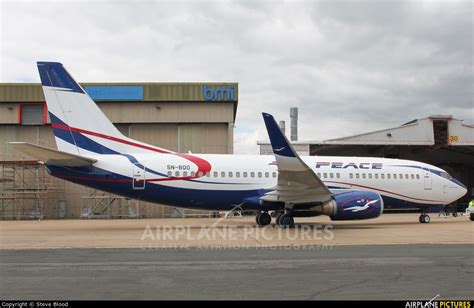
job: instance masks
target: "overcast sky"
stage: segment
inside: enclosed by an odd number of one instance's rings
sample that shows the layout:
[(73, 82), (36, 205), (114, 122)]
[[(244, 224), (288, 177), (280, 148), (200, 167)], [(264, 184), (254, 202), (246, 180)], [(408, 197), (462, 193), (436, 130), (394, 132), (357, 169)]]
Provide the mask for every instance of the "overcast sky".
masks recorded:
[(286, 120), (289, 129), (289, 107), (299, 107), (299, 140), (322, 140), (396, 126), (413, 119), (436, 114), (451, 114), (470, 123), (474, 123), (473, 96), (473, 1), (179, 1), (1, 1), (0, 82), (39, 82), (35, 62), (39, 60), (61, 61), (79, 82), (99, 81), (202, 82), (239, 82), (239, 103), (235, 127), (235, 153), (259, 153), (255, 141), (267, 139), (261, 115), (262, 111), (273, 113), (278, 120)]

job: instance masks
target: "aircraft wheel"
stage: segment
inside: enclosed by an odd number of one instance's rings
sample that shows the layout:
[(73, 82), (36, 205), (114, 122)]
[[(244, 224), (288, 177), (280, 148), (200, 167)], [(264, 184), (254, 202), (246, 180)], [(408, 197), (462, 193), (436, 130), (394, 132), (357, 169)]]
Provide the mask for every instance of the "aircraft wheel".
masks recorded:
[(470, 220), (473, 221), (474, 221), (474, 213), (471, 213), (470, 216)]
[(294, 220), (292, 216), (288, 214), (284, 214), (280, 216), (280, 218), (277, 223), (280, 227), (287, 228), (293, 228), (294, 226)]
[(271, 222), (271, 217), (268, 213), (264, 212), (260, 212), (256, 217), (256, 221), (259, 226), (265, 226), (270, 224)]
[(428, 215), (423, 215), (422, 222), (425, 223), (429, 223), (430, 221), (430, 216)]
[(420, 215), (419, 218), (419, 222), (422, 223), (423, 223), (423, 220), (422, 219), (424, 215)]
[(275, 219), (276, 225), (280, 226), (278, 225), (280, 225), (280, 221), (281, 217), (285, 214), (283, 213), (279, 213), (276, 217), (276, 221)]

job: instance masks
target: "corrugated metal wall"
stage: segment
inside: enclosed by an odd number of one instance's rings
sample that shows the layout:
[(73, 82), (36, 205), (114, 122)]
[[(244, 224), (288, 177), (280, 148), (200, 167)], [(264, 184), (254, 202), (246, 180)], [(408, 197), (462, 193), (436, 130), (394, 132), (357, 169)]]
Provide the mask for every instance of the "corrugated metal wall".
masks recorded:
[[(203, 101), (203, 84), (140, 84), (135, 85), (144, 85), (144, 101), (125, 102), (99, 101), (98, 105), (123, 134), (138, 140), (177, 152), (210, 153), (233, 153), (233, 125), (237, 105), (238, 85), (233, 83), (205, 83), (212, 88), (234, 86), (234, 101)], [(24, 141), (49, 147), (56, 147), (51, 127), (47, 125), (19, 125), (19, 104), (37, 103), (45, 102), (41, 88), (38, 84), (0, 84), (0, 160), (20, 160), (29, 158), (13, 150), (6, 143), (12, 141)], [(66, 182), (66, 217), (80, 217), (82, 198), (85, 194), (85, 189), (81, 186)], [(147, 217), (156, 217), (169, 216), (175, 208), (140, 202), (140, 215)], [(56, 213), (57, 209), (45, 209), (47, 213)], [(87, 83), (90, 85), (116, 85), (102, 83), (98, 84)]]

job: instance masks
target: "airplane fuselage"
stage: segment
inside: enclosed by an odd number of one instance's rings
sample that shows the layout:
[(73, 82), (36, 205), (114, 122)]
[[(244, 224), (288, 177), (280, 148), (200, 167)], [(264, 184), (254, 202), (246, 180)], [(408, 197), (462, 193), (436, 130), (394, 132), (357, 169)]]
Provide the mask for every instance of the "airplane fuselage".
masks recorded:
[[(90, 157), (98, 160), (92, 168), (48, 167), (52, 175), (77, 183), (127, 197), (174, 206), (214, 210), (228, 210), (238, 206), (243, 209), (262, 210), (260, 198), (277, 184), (278, 172), (274, 156), (240, 155), (152, 153), (143, 153), (119, 155), (102, 155), (94, 156), (92, 152)], [(452, 203), (465, 193), (461, 183), (439, 168), (423, 163), (405, 160), (362, 157), (307, 156), (301, 158), (318, 176), (333, 194), (349, 191), (370, 191), (380, 194), (386, 205), (394, 208), (413, 207), (424, 208)], [(268, 209), (282, 209), (279, 204), (267, 205)]]

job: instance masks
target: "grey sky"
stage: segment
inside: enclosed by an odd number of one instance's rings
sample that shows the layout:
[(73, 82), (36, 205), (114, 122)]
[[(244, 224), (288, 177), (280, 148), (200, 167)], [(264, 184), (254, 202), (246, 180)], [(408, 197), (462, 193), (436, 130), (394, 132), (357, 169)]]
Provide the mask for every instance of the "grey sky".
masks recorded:
[(279, 119), (288, 120), (290, 107), (295, 106), (300, 108), (300, 139), (326, 139), (399, 125), (410, 120), (435, 114), (451, 114), (468, 122), (474, 122), (473, 99), (473, 1), (164, 1), (1, 1), (0, 82), (39, 82), (35, 61), (40, 60), (62, 61), (78, 81), (239, 81), (239, 105), (236, 123), (235, 153), (257, 153), (256, 140), (267, 139), (260, 112), (271, 112)]

